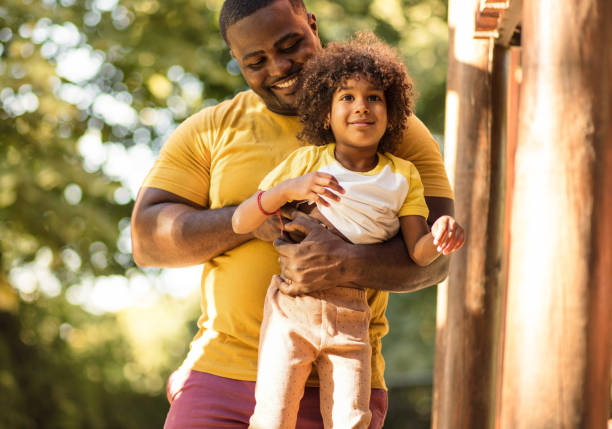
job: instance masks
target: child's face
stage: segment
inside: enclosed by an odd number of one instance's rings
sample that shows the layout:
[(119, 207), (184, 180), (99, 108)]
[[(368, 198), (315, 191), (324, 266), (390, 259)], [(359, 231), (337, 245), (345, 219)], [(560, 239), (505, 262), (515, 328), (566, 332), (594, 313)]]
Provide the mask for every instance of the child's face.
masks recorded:
[(364, 76), (357, 76), (344, 82), (333, 95), (330, 116), (330, 124), (337, 146), (343, 145), (361, 148), (372, 147), (377, 148), (379, 142), (385, 132), (387, 125), (387, 111), (384, 93), (381, 89), (373, 85)]

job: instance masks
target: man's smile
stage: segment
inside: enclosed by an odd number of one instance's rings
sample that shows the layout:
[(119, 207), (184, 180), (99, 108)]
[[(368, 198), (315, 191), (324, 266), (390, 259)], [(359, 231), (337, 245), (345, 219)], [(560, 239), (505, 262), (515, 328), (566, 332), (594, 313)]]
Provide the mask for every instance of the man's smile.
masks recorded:
[(280, 88), (282, 89), (287, 88), (293, 85), (297, 82), (298, 78), (297, 75), (295, 75), (276, 83), (273, 87), (274, 88)]
[(297, 91), (299, 84), (299, 70), (286, 77), (281, 79), (277, 81), (272, 85), (269, 88), (274, 91), (289, 95)]

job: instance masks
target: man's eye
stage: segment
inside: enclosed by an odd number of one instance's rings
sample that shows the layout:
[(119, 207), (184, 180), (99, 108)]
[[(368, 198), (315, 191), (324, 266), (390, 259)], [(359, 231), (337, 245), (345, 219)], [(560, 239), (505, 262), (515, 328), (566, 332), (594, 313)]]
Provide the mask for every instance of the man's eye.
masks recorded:
[(283, 48), (282, 51), (285, 52), (290, 52), (297, 48), (299, 45), (300, 41), (299, 40), (295, 42), (288, 46)]
[(247, 67), (252, 69), (256, 69), (260, 68), (263, 64), (265, 60), (262, 58), (255, 62), (249, 63), (247, 66)]

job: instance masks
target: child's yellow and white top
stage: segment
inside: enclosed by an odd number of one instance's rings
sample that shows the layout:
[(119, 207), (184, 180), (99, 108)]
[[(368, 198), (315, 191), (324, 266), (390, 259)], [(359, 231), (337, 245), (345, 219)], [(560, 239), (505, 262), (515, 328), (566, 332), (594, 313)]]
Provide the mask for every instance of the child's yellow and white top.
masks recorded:
[(316, 171), (324, 172), (334, 176), (345, 190), (345, 194), (339, 194), (340, 201), (329, 200), (329, 207), (318, 205), (319, 211), (334, 227), (353, 243), (367, 244), (385, 241), (396, 235), (399, 229), (399, 216), (420, 215), (427, 219), (428, 210), (424, 197), (423, 185), (416, 167), (410, 162), (387, 153), (383, 154), (378, 153), (378, 163), (372, 170), (365, 172), (358, 172), (346, 169), (334, 157), (335, 143), (322, 146), (304, 146), (293, 152), (264, 178), (259, 187), (264, 192), (283, 181)]

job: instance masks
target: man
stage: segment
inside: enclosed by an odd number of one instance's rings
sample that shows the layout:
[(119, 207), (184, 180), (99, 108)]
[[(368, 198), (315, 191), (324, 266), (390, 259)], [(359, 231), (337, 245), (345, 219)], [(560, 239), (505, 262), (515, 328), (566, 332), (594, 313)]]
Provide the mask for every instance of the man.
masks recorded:
[[(232, 233), (231, 219), (235, 206), (253, 193), (262, 178), (289, 153), (300, 145), (295, 136), (301, 127), (295, 115), (295, 95), (298, 83), (297, 77), (304, 63), (321, 49), (315, 16), (307, 12), (301, 0), (226, 0), (220, 15), (220, 30), (251, 89), (212, 108), (205, 108), (182, 123), (165, 144), (158, 160), (145, 181), (137, 199), (132, 220), (133, 259), (141, 266), (176, 267), (205, 263), (202, 281), (202, 315), (198, 322), (199, 328), (184, 364), (168, 381), (170, 406), (165, 428), (246, 428), (253, 409), (259, 332), (266, 289), (273, 274), (280, 272), (284, 280), (279, 286), (285, 293), (300, 294), (350, 283), (369, 288), (368, 294), (372, 316), (370, 330), (372, 349), (372, 428), (382, 427), (387, 405), (380, 340), (388, 330), (384, 314), (389, 291), (407, 291), (437, 283), (446, 276), (448, 261), (445, 256), (424, 269), (412, 263), (400, 238), (376, 245), (355, 245), (345, 242), (305, 215), (298, 214), (284, 229), (306, 236), (299, 244), (278, 239), (272, 247), (273, 234), (262, 228), (256, 236)], [(452, 195), (436, 143), (418, 119), (410, 117), (404, 143), (397, 154), (413, 161), (421, 174), (432, 221), (443, 214), (452, 214)], [(322, 428), (316, 383), (314, 377), (302, 400), (297, 428)]]

